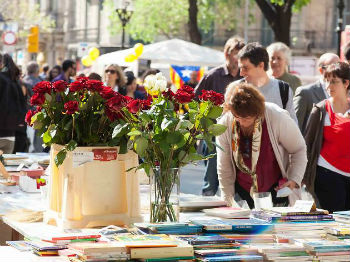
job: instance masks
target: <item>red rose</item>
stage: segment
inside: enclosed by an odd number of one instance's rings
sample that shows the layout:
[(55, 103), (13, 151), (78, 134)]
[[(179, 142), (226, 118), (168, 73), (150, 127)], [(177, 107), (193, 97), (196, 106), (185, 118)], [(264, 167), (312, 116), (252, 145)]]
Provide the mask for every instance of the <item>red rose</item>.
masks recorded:
[(146, 100), (141, 100), (142, 106), (142, 110), (146, 110), (150, 109), (151, 105), (153, 101), (152, 95), (151, 97), (149, 94)]
[(193, 88), (187, 85), (184, 85), (179, 89), (190, 94), (192, 94), (193, 93), (194, 95), (194, 89)]
[(224, 103), (224, 97), (223, 95), (212, 90), (202, 90), (202, 95), (198, 98), (204, 101), (210, 101), (215, 105), (220, 105)]
[(183, 104), (184, 103), (188, 103), (192, 101), (195, 95), (193, 94), (195, 93), (189, 93), (185, 91), (184, 91), (181, 89), (180, 89), (176, 92), (175, 96), (175, 100), (179, 103)]
[(59, 81), (54, 82), (52, 85), (53, 90), (56, 92), (65, 92), (68, 86), (68, 83), (66, 81), (62, 80), (57, 80)]
[(26, 121), (27, 125), (32, 126), (31, 121), (31, 117), (32, 119), (33, 115), (36, 115), (34, 114), (36, 113), (31, 110), (29, 110), (26, 114), (25, 119), (25, 123)]
[(86, 81), (75, 81), (71, 83), (70, 86), (69, 91), (72, 92), (78, 92), (82, 90), (87, 87), (86, 85)]
[(99, 92), (103, 90), (103, 82), (102, 82), (98, 80), (89, 80), (86, 82), (88, 90), (93, 91)]
[(84, 83), (89, 81), (90, 79), (89, 78), (84, 76), (79, 76), (81, 77), (77, 77), (76, 80), (77, 81)]
[(35, 93), (41, 93), (39, 94), (49, 93), (50, 95), (52, 87), (52, 86), (51, 82), (46, 81), (42, 81), (38, 83), (34, 86), (33, 91)]
[(36, 105), (41, 106), (45, 101), (45, 97), (43, 93), (34, 93), (30, 100), (31, 105)]
[(67, 111), (64, 113), (71, 115), (77, 112), (78, 110), (78, 105), (79, 105), (78, 101), (69, 101), (64, 104), (64, 109)]
[(170, 89), (169, 87), (168, 91), (162, 93), (163, 96), (168, 99), (171, 100), (173, 99), (175, 94), (170, 90)]
[(115, 112), (119, 112), (121, 109), (121, 108), (125, 106), (127, 102), (127, 99), (125, 97), (118, 93), (115, 93), (115, 96), (107, 100), (106, 105), (111, 111)]
[(127, 109), (132, 113), (135, 114), (142, 108), (142, 104), (141, 100), (137, 99), (133, 99), (129, 101), (127, 105)]
[(115, 97), (116, 92), (112, 90), (114, 89), (110, 88), (112, 87), (104, 86), (100, 92), (99, 90), (99, 95), (100, 93), (101, 97), (107, 100), (113, 97), (114, 95)]

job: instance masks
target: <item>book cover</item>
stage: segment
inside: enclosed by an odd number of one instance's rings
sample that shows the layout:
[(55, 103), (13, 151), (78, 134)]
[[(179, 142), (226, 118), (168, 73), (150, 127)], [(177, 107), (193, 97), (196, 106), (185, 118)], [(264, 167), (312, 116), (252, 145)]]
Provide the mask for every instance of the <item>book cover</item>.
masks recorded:
[(217, 262), (226, 261), (224, 262), (231, 261), (250, 261), (259, 262), (263, 262), (263, 256), (259, 255), (239, 255), (237, 256), (234, 255), (230, 256), (212, 257), (207, 257), (202, 260), (198, 260), (200, 261), (211, 262)]
[(209, 219), (192, 219), (191, 222), (195, 224), (203, 226), (203, 229), (207, 231), (217, 232), (218, 231), (230, 231), (232, 230), (232, 226), (226, 223), (221, 220), (215, 219), (207, 220)]
[(28, 245), (27, 241), (6, 241), (6, 244), (15, 248), (20, 251), (31, 251), (32, 249), (33, 248), (29, 245)]
[(218, 235), (202, 235), (198, 236), (190, 237), (186, 239), (189, 244), (194, 245), (213, 244), (220, 244), (235, 243), (235, 240), (231, 239)]
[(27, 241), (27, 244), (33, 248), (34, 249), (38, 251), (54, 250), (58, 250), (65, 249), (66, 247), (66, 245), (55, 244), (42, 241), (36, 240), (38, 241)]
[(52, 241), (67, 240), (85, 239), (90, 239), (95, 238), (97, 239), (101, 237), (101, 235), (97, 234), (95, 235), (76, 235), (68, 236), (56, 237), (52, 237)]
[(161, 258), (182, 257), (193, 257), (194, 253), (193, 246), (190, 245), (183, 241), (178, 241), (178, 246), (174, 247), (161, 247), (143, 248), (137, 247), (139, 248), (130, 248), (130, 255), (132, 259), (150, 259)]
[(165, 234), (152, 234), (138, 235), (127, 234), (123, 235), (117, 235), (113, 238), (118, 241), (123, 245), (127, 247), (176, 247), (178, 244), (176, 240)]
[(111, 242), (105, 243), (97, 242), (93, 243), (85, 242), (80, 242), (76, 243), (67, 244), (69, 249), (78, 251), (86, 255), (96, 253), (106, 253), (123, 252), (127, 252), (127, 248), (119, 243), (117, 242)]

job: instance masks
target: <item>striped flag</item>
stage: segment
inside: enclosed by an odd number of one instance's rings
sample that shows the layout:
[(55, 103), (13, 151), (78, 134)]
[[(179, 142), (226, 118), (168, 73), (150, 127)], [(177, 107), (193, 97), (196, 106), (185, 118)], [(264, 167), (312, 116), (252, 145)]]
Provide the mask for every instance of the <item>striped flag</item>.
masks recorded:
[(190, 80), (190, 76), (192, 71), (196, 71), (198, 72), (197, 77), (198, 83), (204, 74), (204, 68), (199, 66), (183, 66), (171, 65), (170, 68), (170, 78), (172, 82), (177, 88), (178, 89), (186, 82)]

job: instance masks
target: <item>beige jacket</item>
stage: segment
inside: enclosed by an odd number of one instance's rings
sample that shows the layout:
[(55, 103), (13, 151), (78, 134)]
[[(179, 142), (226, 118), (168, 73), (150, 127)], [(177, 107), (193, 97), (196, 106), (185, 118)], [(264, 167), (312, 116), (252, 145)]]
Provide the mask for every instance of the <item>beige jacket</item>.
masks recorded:
[[(296, 123), (289, 115), (287, 111), (282, 109), (274, 104), (266, 102), (265, 118), (269, 135), (273, 149), (283, 177), (296, 182), (299, 188), (294, 189), (293, 194), (289, 196), (290, 205), (293, 205), (296, 200), (301, 198), (301, 193), (300, 188), (307, 162), (306, 145), (303, 137)], [(235, 187), (236, 173), (231, 143), (232, 139), (232, 128), (233, 116), (231, 112), (226, 112), (217, 123), (227, 126), (227, 130), (221, 135), (216, 138), (216, 142), (223, 150), (217, 147), (217, 169), (220, 185), (221, 195), (228, 205), (232, 206), (233, 202), (233, 197), (235, 193)]]

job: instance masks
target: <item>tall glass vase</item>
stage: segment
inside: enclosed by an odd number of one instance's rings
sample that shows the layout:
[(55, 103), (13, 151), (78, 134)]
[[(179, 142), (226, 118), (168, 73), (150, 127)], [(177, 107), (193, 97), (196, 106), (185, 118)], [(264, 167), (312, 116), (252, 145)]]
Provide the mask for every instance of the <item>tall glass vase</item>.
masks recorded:
[(179, 201), (180, 185), (179, 168), (162, 169), (158, 167), (153, 170), (151, 175), (150, 206), (150, 222), (154, 223), (159, 222), (179, 222)]

